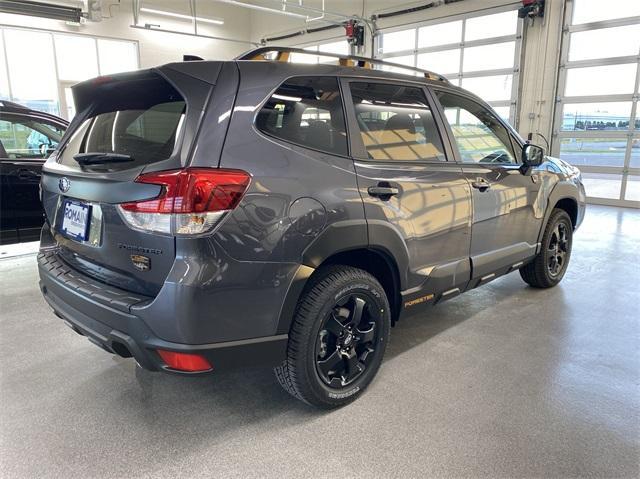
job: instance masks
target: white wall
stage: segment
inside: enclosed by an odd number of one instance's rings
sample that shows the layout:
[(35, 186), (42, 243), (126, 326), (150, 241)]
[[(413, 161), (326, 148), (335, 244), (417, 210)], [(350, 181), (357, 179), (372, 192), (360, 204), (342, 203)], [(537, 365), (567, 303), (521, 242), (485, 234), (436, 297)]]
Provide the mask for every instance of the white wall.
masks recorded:
[[(107, 37), (139, 41), (140, 66), (144, 68), (173, 61), (181, 60), (183, 54), (193, 54), (208, 59), (230, 59), (251, 48), (250, 43), (236, 43), (161, 32), (129, 28), (133, 21), (133, 11), (132, 0), (122, 0), (119, 6), (111, 1), (103, 1), (103, 15), (109, 16), (108, 4), (114, 4), (111, 8), (112, 18), (105, 18), (99, 22), (88, 22), (79, 26), (71, 26), (59, 21), (19, 15), (0, 14), (0, 25), (16, 26)], [(205, 24), (198, 25), (201, 33), (216, 36), (237, 38), (248, 41), (250, 36), (250, 14), (248, 10), (211, 2), (198, 1), (198, 15), (224, 18), (225, 24), (221, 26)], [(149, 23), (160, 24), (163, 29), (192, 31), (190, 21), (148, 14), (142, 14), (139, 23)], [(148, 0), (141, 3), (145, 6), (188, 14), (188, 2), (184, 0)]]

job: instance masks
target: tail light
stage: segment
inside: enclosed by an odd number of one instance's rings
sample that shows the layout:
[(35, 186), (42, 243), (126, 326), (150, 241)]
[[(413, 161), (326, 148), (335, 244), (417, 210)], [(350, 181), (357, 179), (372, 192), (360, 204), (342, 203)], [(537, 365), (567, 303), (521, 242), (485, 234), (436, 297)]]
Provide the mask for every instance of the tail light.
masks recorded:
[(130, 226), (137, 229), (179, 235), (198, 235), (210, 232), (226, 213), (236, 207), (242, 198), (250, 182), (249, 174), (240, 170), (203, 168), (187, 168), (187, 169), (163, 171), (144, 174), (136, 178), (136, 182), (163, 186), (159, 197), (140, 201), (123, 203), (118, 205), (121, 215)]

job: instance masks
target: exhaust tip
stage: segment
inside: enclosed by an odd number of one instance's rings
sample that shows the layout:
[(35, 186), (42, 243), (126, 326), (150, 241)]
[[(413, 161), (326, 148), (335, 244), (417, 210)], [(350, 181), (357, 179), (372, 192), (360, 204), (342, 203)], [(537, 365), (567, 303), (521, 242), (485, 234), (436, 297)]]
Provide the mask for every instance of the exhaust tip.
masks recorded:
[(114, 353), (123, 358), (129, 358), (133, 357), (133, 355), (130, 351), (128, 347), (122, 343), (113, 340), (110, 346)]

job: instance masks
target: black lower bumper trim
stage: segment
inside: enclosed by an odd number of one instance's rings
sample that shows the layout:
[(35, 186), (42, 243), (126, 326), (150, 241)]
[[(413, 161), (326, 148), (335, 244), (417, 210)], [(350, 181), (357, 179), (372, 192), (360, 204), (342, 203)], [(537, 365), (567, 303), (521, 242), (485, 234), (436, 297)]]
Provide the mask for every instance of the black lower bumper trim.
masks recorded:
[[(156, 352), (158, 349), (203, 355), (212, 365), (212, 371), (249, 366), (277, 366), (285, 359), (288, 338), (288, 334), (225, 342), (193, 345), (174, 343), (157, 338), (147, 326), (136, 316), (112, 309), (105, 305), (97, 306), (95, 302), (77, 298), (78, 293), (67, 288), (49, 277), (46, 282), (41, 281), (41, 290), (45, 299), (60, 318), (76, 332), (87, 337), (90, 341), (109, 352), (125, 357), (133, 357), (142, 368), (153, 371), (163, 371), (188, 375), (201, 374), (173, 370), (167, 367)], [(109, 316), (116, 324), (126, 326), (125, 330), (116, 329), (83, 313), (78, 307), (81, 303), (85, 306), (92, 305), (92, 309), (98, 309), (96, 316), (102, 318)]]

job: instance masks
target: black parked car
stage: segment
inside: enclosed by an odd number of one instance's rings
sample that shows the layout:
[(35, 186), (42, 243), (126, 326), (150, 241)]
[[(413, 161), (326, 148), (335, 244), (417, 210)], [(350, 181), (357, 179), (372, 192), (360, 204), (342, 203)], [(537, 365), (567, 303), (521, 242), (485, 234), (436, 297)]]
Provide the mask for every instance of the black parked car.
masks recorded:
[(336, 407), (356, 398), (368, 386), (380, 366), (393, 322), (516, 270), (533, 287), (548, 288), (559, 283), (568, 267), (573, 233), (584, 217), (585, 195), (579, 170), (562, 161), (544, 156), (542, 148), (526, 143), (483, 100), (430, 72), (409, 70), (420, 77), (367, 68), (371, 60), (341, 56), (336, 64), (298, 64), (283, 62), (294, 49), (282, 49), (271, 62), (269, 47), (229, 62), (184, 62), (85, 82), (74, 86), (74, 101), (80, 113), (64, 140), (43, 168), (42, 189), (46, 218), (38, 258), (42, 293), (53, 309), (70, 327), (111, 353), (134, 358), (145, 369), (182, 374), (199, 374), (247, 364), (275, 364), (278, 381), (294, 396), (318, 407)]
[(1, 176), (0, 223), (0, 244), (39, 240), (44, 218), (44, 214), (39, 195), (39, 187), (42, 165), (57, 146), (68, 125), (67, 120), (28, 108), (12, 102), (0, 101), (0, 172)]

